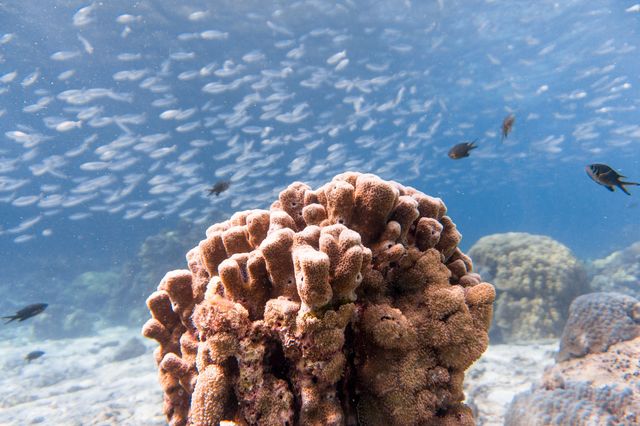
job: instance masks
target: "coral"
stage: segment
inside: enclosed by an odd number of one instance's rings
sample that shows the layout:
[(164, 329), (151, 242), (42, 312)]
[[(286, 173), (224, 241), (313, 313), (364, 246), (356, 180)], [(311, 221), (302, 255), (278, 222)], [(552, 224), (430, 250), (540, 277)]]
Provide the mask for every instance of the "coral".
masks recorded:
[(149, 312), (142, 305), (147, 296), (155, 289), (156, 284), (164, 275), (168, 269), (179, 268), (183, 262), (183, 254), (192, 247), (191, 241), (201, 237), (197, 229), (192, 223), (182, 219), (174, 229), (162, 231), (145, 239), (133, 259), (123, 266), (117, 287), (112, 286), (109, 298), (119, 309), (109, 309), (109, 316), (115, 320), (129, 324), (145, 322)]
[(68, 300), (74, 305), (79, 307), (93, 309), (93, 307), (101, 307), (102, 312), (106, 314), (111, 313), (111, 316), (115, 316), (113, 311), (117, 308), (119, 302), (114, 299), (111, 293), (114, 289), (121, 282), (121, 278), (119, 274), (113, 271), (87, 271), (76, 276), (65, 288), (65, 292), (68, 293)]
[(633, 297), (615, 293), (591, 293), (580, 296), (573, 301), (570, 307), (569, 316), (562, 335), (557, 360), (562, 361), (572, 358), (581, 357), (589, 353), (597, 353), (606, 351), (613, 344), (640, 336), (640, 303)]
[(143, 326), (143, 335), (160, 343), (155, 352), (164, 399), (164, 412), (172, 425), (218, 425), (223, 419), (249, 425), (407, 425), (474, 424), (470, 409), (462, 403), (464, 371), (486, 350), (495, 289), (473, 272), (471, 260), (456, 247), (461, 238), (442, 201), (394, 182), (387, 182), (373, 175), (348, 172), (315, 190), (302, 183), (292, 183), (268, 209), (237, 212), (229, 220), (208, 227), (205, 239), (187, 253), (188, 270), (169, 271), (146, 301), (153, 317)]
[[(604, 386), (594, 387), (586, 382), (578, 381), (549, 389), (545, 385), (532, 391), (517, 395), (508, 408), (504, 422), (504, 426), (530, 426), (595, 425), (635, 425), (640, 423), (640, 401), (633, 391), (631, 387)], [(640, 351), (635, 353), (640, 356)]]
[(636, 242), (623, 250), (614, 252), (605, 258), (596, 260), (589, 264), (589, 270), (591, 278), (591, 286), (594, 291), (603, 291), (608, 292), (612, 291), (629, 295), (640, 300), (640, 242)]
[(620, 424), (627, 425), (640, 424), (640, 364), (640, 339), (635, 319), (638, 315), (638, 302), (631, 297), (612, 293), (594, 293), (577, 298), (571, 306), (571, 314), (564, 331), (556, 364), (546, 369), (541, 382), (528, 391), (515, 396), (508, 410), (504, 421), (507, 426)]
[(49, 306), (45, 312), (32, 319), (32, 328), (34, 337), (41, 339), (60, 339), (89, 336), (94, 335), (97, 329), (100, 329), (101, 324), (100, 322), (101, 318), (98, 314), (82, 309), (76, 309), (72, 305), (54, 304)]
[(475, 267), (484, 278), (494, 283), (497, 295), (495, 307), (494, 323), (491, 330), (491, 337), (494, 342), (524, 341), (559, 337), (567, 317), (569, 304), (576, 296), (589, 292), (584, 269), (568, 248), (548, 237), (521, 233), (506, 233), (483, 237), (470, 249), (469, 254), (474, 260)]
[(515, 397), (507, 411), (505, 422), (506, 426), (566, 425), (595, 425), (599, 424), (634, 425), (640, 423), (640, 395), (637, 390), (640, 386), (640, 367), (637, 362), (640, 357), (640, 337), (612, 345), (606, 352), (588, 354), (581, 358), (570, 359), (559, 363), (546, 371), (540, 384), (536, 385), (529, 391), (520, 394)]

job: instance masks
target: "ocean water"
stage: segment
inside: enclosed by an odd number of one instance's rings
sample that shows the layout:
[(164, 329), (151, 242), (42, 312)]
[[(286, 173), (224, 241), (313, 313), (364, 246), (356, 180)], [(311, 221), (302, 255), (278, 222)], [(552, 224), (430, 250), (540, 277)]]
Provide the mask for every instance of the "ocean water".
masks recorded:
[[(583, 261), (602, 257), (640, 240), (640, 187), (628, 186), (631, 196), (599, 186), (586, 175), (585, 165), (605, 162), (633, 182), (640, 182), (640, 5), (632, 1), (416, 0), (268, 1), (10, 1), (0, 2), (0, 259), (2, 274), (0, 309), (9, 313), (35, 300), (63, 304), (55, 295), (85, 271), (117, 271), (134, 260), (145, 238), (175, 229), (185, 232), (184, 247), (195, 246), (208, 226), (240, 210), (268, 207), (289, 183), (300, 180), (315, 188), (345, 170), (373, 173), (443, 199), (463, 238), (461, 247), (466, 252), (481, 236), (513, 231), (547, 235), (568, 246)], [(452, 161), (446, 154), (453, 144), (478, 139), (470, 157)], [(502, 141), (501, 124), (509, 113), (516, 117), (512, 132)], [(207, 189), (220, 180), (231, 183), (220, 196), (208, 196)], [(81, 306), (85, 311), (101, 311), (101, 304)], [(185, 265), (180, 255), (166, 270)], [(148, 282), (149, 293), (158, 282)]]

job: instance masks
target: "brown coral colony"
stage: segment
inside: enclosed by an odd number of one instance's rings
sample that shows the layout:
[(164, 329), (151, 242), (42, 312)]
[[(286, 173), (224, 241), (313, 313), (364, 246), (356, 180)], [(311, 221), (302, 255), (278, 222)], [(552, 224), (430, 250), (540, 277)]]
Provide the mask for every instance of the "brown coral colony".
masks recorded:
[(284, 190), (268, 211), (254, 210), (236, 213), (227, 221), (209, 227), (204, 240), (187, 254), (189, 270), (170, 271), (147, 301), (152, 317), (144, 326), (143, 334), (160, 342), (155, 354), (164, 395), (164, 411), (171, 425), (213, 426), (226, 419), (242, 425), (413, 425), (474, 424), (470, 409), (462, 403), (464, 370), (486, 350), (495, 289), (473, 272), (471, 260), (457, 248), (461, 237), (441, 200), (373, 175), (348, 172), (338, 176), (315, 191), (303, 183), (294, 183)]

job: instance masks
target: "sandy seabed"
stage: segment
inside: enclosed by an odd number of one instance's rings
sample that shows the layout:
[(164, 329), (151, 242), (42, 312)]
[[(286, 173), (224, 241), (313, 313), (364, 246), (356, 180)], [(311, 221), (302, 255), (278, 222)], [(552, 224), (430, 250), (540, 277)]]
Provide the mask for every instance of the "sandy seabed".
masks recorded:
[[(156, 369), (152, 353), (157, 344), (140, 337), (139, 330), (117, 327), (105, 329), (97, 336), (70, 339), (37, 341), (19, 334), (19, 329), (4, 332), (0, 346), (0, 425), (53, 425), (57, 426), (114, 425), (149, 426), (166, 424), (162, 411), (162, 393), (157, 381)], [(506, 407), (514, 395), (529, 388), (541, 375), (545, 366), (552, 364), (557, 342), (542, 342), (537, 344), (517, 345), (491, 345), (480, 360), (467, 371), (465, 382), (467, 401), (476, 411), (477, 425), (502, 425)], [(23, 357), (33, 350), (43, 350), (45, 355), (29, 363)]]

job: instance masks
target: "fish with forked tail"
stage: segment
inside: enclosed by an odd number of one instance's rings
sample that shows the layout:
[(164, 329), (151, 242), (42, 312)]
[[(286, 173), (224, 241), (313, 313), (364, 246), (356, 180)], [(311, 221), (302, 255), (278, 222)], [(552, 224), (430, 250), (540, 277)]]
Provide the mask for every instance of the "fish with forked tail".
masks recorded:
[(43, 303), (35, 303), (27, 306), (17, 311), (14, 315), (6, 316), (1, 318), (8, 320), (4, 323), (6, 324), (15, 320), (21, 322), (38, 314), (44, 311), (49, 304)]
[(619, 188), (628, 195), (631, 195), (625, 187), (625, 185), (634, 185), (638, 187), (639, 183), (622, 181), (621, 178), (625, 178), (626, 176), (621, 175), (609, 166), (604, 164), (595, 163), (588, 165), (585, 169), (590, 178), (597, 183), (607, 188), (609, 191), (614, 192), (614, 186)]
[(455, 145), (450, 149), (448, 153), (448, 157), (452, 159), (459, 159), (463, 158), (468, 157), (471, 150), (477, 148), (476, 141), (477, 143), (477, 139), (472, 142), (463, 142)]

